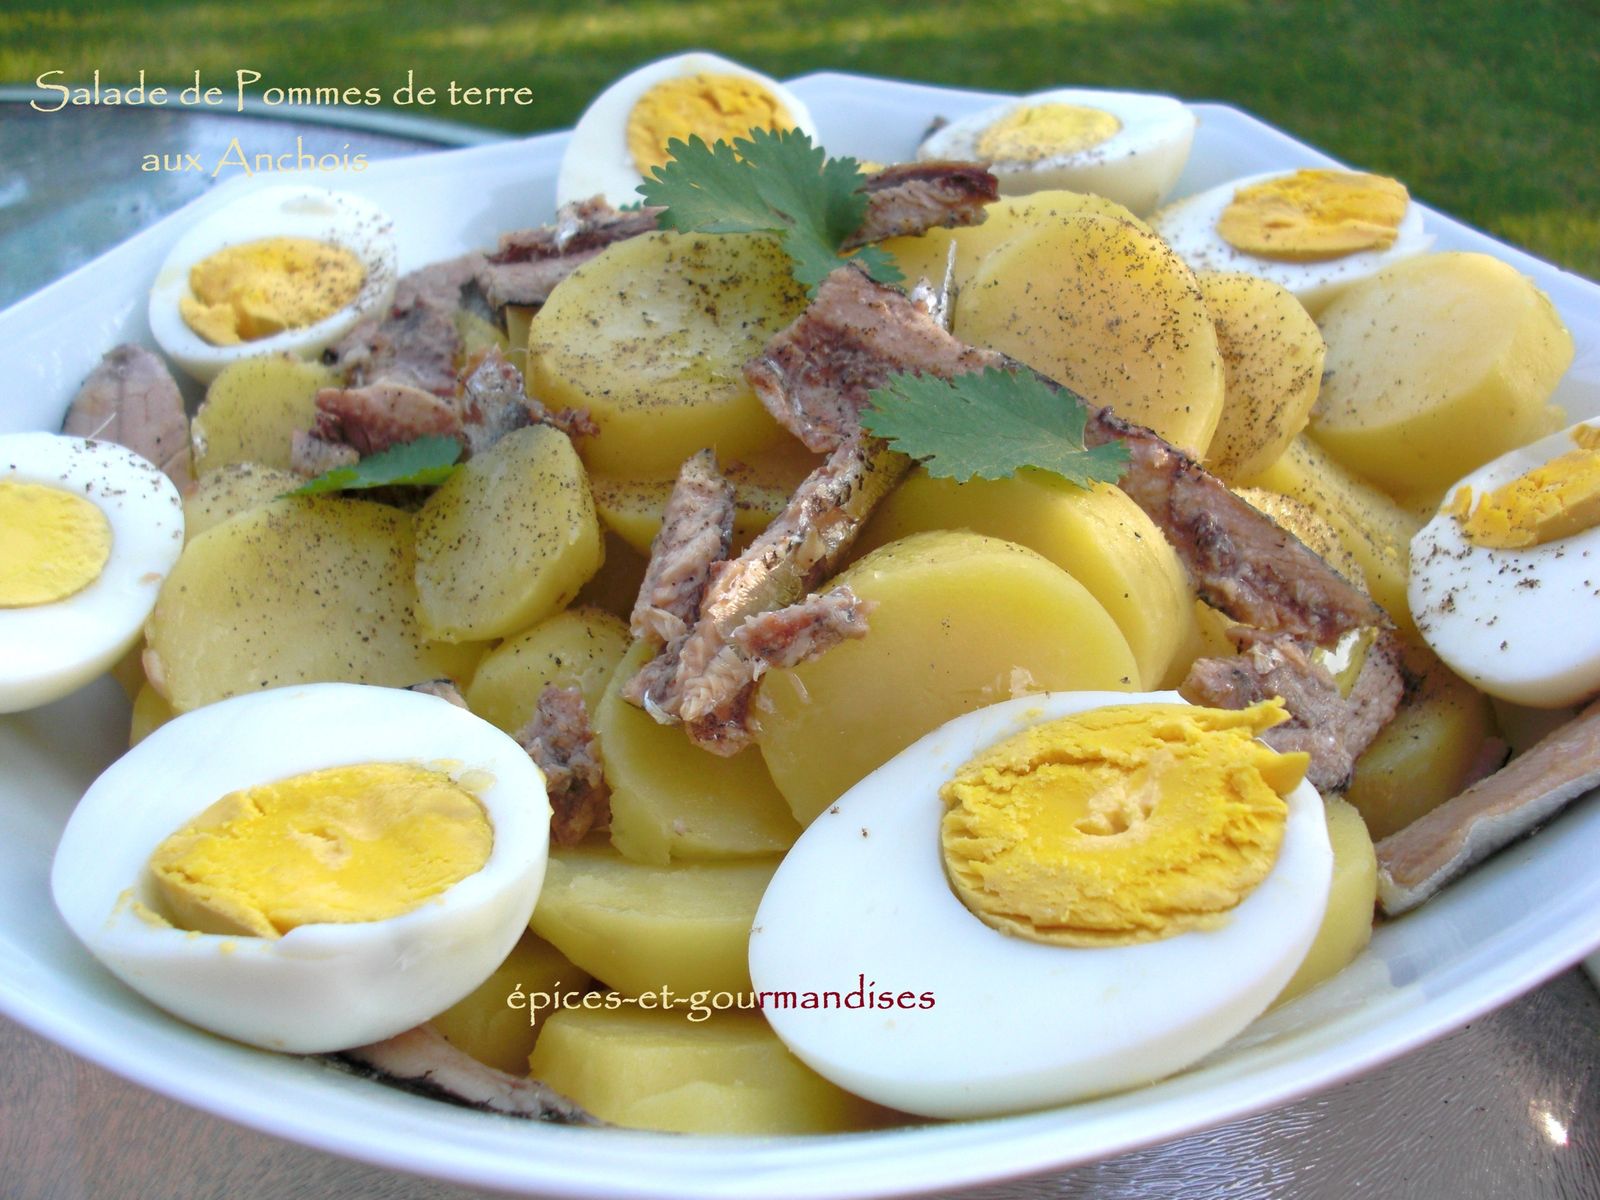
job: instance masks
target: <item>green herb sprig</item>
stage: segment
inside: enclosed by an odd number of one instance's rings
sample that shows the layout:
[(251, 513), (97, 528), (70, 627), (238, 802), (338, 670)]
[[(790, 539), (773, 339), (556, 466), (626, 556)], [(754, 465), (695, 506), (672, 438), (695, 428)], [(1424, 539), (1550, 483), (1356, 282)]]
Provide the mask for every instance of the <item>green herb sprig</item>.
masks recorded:
[(393, 485), (434, 486), (450, 478), (463, 447), (456, 438), (439, 435), (430, 435), (397, 445), (362, 459), (355, 464), (335, 468), (309, 480), (289, 495), (313, 495), (345, 491), (370, 489)]
[(899, 372), (870, 394), (870, 405), (861, 412), (861, 426), (903, 453), (922, 462), (930, 475), (957, 480), (1008, 478), (1022, 468), (1037, 468), (1055, 473), (1075, 485), (1088, 488), (1095, 481), (1113, 483), (1122, 477), (1130, 462), (1129, 449), (1118, 439), (1089, 449), (1084, 438), (1088, 409), (1082, 398), (1066, 388), (1056, 389), (1029, 373), (991, 368), (949, 379)]
[(751, 232), (775, 234), (793, 264), (793, 275), (813, 296), (822, 279), (847, 260), (858, 264), (880, 283), (891, 284), (904, 280), (891, 255), (877, 246), (863, 247), (846, 258), (840, 247), (862, 226), (869, 200), (860, 189), (865, 179), (854, 157), (831, 158), (802, 131), (752, 129), (748, 137), (709, 144), (697, 136), (668, 141), (669, 160), (638, 188), (646, 204), (665, 207), (659, 219), (660, 228), (686, 232), (732, 233)]

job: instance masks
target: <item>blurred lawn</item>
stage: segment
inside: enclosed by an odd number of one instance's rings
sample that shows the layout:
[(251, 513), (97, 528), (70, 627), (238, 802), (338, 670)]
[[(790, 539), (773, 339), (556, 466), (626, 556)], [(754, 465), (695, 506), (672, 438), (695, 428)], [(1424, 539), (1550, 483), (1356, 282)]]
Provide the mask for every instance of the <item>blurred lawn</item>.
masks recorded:
[(924, 0), (920, 4), (836, 0), (784, 5), (771, 0), (579, 0), (480, 0), (476, 5), (317, 0), (102, 0), (87, 12), (9, 0), (0, 10), (0, 80), (24, 83), (53, 68), (80, 82), (98, 67), (105, 82), (125, 81), (145, 67), (151, 84), (187, 80), (196, 69), (222, 83), (240, 66), (260, 71), (268, 84), (394, 87), (414, 67), (420, 82), (532, 86), (538, 101), (526, 108), (433, 108), (427, 114), (527, 131), (569, 125), (599, 87), (635, 64), (686, 48), (707, 47), (781, 77), (827, 68), (1010, 91), (1071, 83), (1154, 90), (1241, 106), (1348, 161), (1402, 178), (1418, 197), (1569, 268), (1600, 278), (1600, 5), (1593, 0), (1398, 0), (1014, 0)]

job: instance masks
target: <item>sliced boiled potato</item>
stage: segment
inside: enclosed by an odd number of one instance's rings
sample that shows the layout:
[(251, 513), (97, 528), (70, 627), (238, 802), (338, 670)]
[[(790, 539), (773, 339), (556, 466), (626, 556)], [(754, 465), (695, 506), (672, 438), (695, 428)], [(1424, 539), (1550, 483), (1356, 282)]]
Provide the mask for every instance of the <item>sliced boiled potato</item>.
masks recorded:
[(593, 714), (631, 639), (626, 624), (617, 616), (593, 607), (573, 607), (558, 613), (499, 644), (482, 658), (464, 695), (470, 710), (511, 734), (523, 728), (533, 715), (540, 695), (548, 685), (580, 688), (588, 712)]
[[(648, 555), (653, 540), (661, 525), (665, 508), (674, 486), (672, 480), (623, 480), (595, 475), (591, 480), (597, 514), (605, 526), (642, 554)], [(740, 472), (732, 470), (725, 473), (735, 484), (734, 544), (746, 544), (767, 527), (788, 503), (792, 489), (752, 481)]]
[(569, 849), (554, 849), (530, 928), (597, 979), (624, 994), (637, 997), (669, 987), (684, 995), (700, 990), (748, 991), (751, 987), (747, 958), (749, 932), (759, 901), (778, 863), (776, 858), (653, 866), (630, 861), (608, 846), (592, 843)]
[(1219, 610), (1196, 598), (1193, 609), (1199, 636), (1197, 657), (1231, 657), (1238, 650), (1227, 636), (1227, 630), (1237, 623)]
[(558, 1005), (555, 995), (566, 997), (585, 991), (591, 978), (556, 949), (529, 931), (524, 933), (505, 960), (483, 983), (454, 1005), (428, 1022), (453, 1045), (481, 1062), (517, 1077), (528, 1074), (528, 1060), (543, 1025)]
[(913, 533), (944, 529), (963, 529), (1021, 544), (1043, 555), (1083, 584), (1115, 621), (1135, 655), (1140, 688), (1166, 687), (1173, 669), (1194, 647), (1193, 593), (1180, 560), (1151, 519), (1119, 488), (1105, 484), (1081, 489), (1050, 473), (1026, 470), (1004, 480), (974, 480), (960, 484), (916, 470), (879, 506), (856, 545), (861, 554)]
[(924, 734), (960, 714), (1025, 693), (1077, 689), (1136, 690), (1139, 670), (1126, 640), (1105, 609), (1083, 585), (1037, 552), (1016, 544), (966, 531), (921, 533), (890, 543), (861, 559), (835, 579), (872, 605), (867, 636), (843, 643), (795, 668), (772, 671), (763, 678), (757, 701), (761, 715), (758, 742), (774, 780), (801, 824), (807, 824), (859, 779)]
[(1377, 894), (1377, 863), (1372, 838), (1358, 810), (1336, 795), (1324, 797), (1327, 828), (1333, 852), (1333, 869), (1327, 907), (1322, 924), (1304, 960), (1274, 1003), (1283, 1003), (1315, 987), (1350, 964), (1371, 939)]
[(455, 326), (462, 340), (462, 360), (470, 360), (483, 354), (491, 349), (497, 349), (504, 355), (511, 345), (508, 335), (482, 316), (464, 308), (457, 308), (453, 316)]
[(753, 234), (706, 235), (656, 232), (618, 242), (576, 270), (556, 288), (531, 325), (529, 336), (529, 390), (548, 405), (586, 409), (601, 432), (583, 440), (583, 458), (595, 472), (619, 478), (673, 479), (685, 458), (708, 446), (726, 461), (776, 443), (782, 432), (743, 379), (742, 366), (774, 334), (803, 310), (806, 291), (794, 281), (790, 261), (773, 239)]
[(1240, 273), (1200, 271), (1195, 274), (1214, 321), (1225, 373), (1224, 400), (1221, 415), (1206, 456), (1206, 465), (1229, 481), (1253, 478), (1276, 461), (1307, 424), (1319, 390), (1326, 345), (1309, 313), (1287, 289), (1259, 277)]
[(849, 1094), (810, 1070), (789, 1053), (760, 1014), (710, 1010), (711, 997), (699, 997), (702, 1007), (692, 1007), (684, 996), (682, 1008), (644, 1011), (624, 1003), (605, 1008), (606, 1001), (621, 998), (597, 995), (594, 1008), (570, 1008), (551, 1017), (528, 1064), (532, 1074), (602, 1119), (623, 1127), (685, 1133), (762, 1135), (840, 1132), (885, 1124), (887, 1111)]
[(1312, 415), (1312, 429), (1319, 442), (1344, 465), (1387, 489), (1412, 493), (1444, 489), (1485, 462), (1558, 429), (1565, 419), (1548, 399), (1575, 354), (1572, 339), (1550, 301), (1532, 281), (1501, 260), (1480, 253), (1454, 252), (1413, 257), (1345, 290), (1321, 315), (1320, 324), (1327, 343), (1326, 379)]
[(1340, 466), (1309, 435), (1301, 434), (1272, 466), (1250, 482), (1252, 486), (1292, 497), (1310, 506), (1337, 531), (1341, 542), (1360, 565), (1368, 593), (1384, 609), (1400, 631), (1415, 640), (1415, 626), (1406, 597), (1411, 542), (1423, 523), (1379, 490)]
[(504, 308), (507, 346), (506, 357), (524, 375), (525, 385), (527, 381), (528, 348), (531, 323), (539, 311), (537, 307), (509, 305)]
[(1305, 501), (1260, 487), (1234, 488), (1237, 495), (1293, 535), (1348, 581), (1364, 587), (1365, 574), (1360, 562), (1346, 546), (1345, 541), (1331, 520)]
[(593, 606), (628, 621), (642, 585), (647, 565), (647, 558), (607, 528), (602, 537), (604, 560), (598, 570), (581, 588), (574, 602), (581, 606)]
[(728, 758), (708, 754), (691, 743), (681, 729), (657, 724), (648, 714), (622, 698), (622, 687), (653, 654), (648, 644), (636, 643), (627, 653), (595, 711), (594, 725), (602, 747), (606, 779), (611, 789), (611, 842), (623, 855), (638, 862), (664, 864), (672, 860), (733, 858), (783, 853), (799, 835), (799, 827), (770, 776), (760, 753), (752, 747)]
[[(785, 435), (771, 446), (718, 465), (721, 472), (735, 487), (735, 512), (732, 553), (737, 553), (785, 509), (797, 486), (823, 462), (823, 456), (808, 451), (797, 439)], [(617, 536), (640, 554), (648, 556), (676, 480), (624, 480), (592, 474), (591, 485), (599, 517), (609, 533)]]
[(185, 536), (188, 540), (239, 513), (254, 509), (281, 497), (301, 486), (305, 479), (286, 468), (264, 466), (256, 463), (240, 462), (226, 465), (202, 477), (194, 491), (184, 498)]
[(1424, 525), (1435, 517), (1443, 503), (1449, 498), (1452, 488), (1447, 487), (1443, 489), (1424, 489), (1416, 491), (1393, 491), (1389, 493), (1399, 507), (1414, 516)]
[(109, 673), (117, 682), (129, 700), (133, 701), (148, 682), (144, 671), (143, 658), (145, 643), (141, 637), (110, 669)]
[(482, 640), (517, 633), (564, 607), (601, 565), (603, 546), (586, 475), (567, 435), (551, 427), (537, 424), (514, 431), (465, 463), (429, 497), (416, 517), (416, 582), (420, 623), (429, 636), (448, 641)]
[(979, 224), (954, 228), (936, 227), (921, 235), (890, 238), (879, 244), (893, 256), (909, 283), (924, 277), (936, 285), (943, 283), (951, 245), (955, 247), (953, 281), (958, 288), (970, 280), (987, 255), (1019, 234), (1084, 213), (1114, 217), (1142, 227), (1148, 227), (1126, 207), (1100, 196), (1063, 190), (1044, 190), (1019, 196), (1004, 196), (984, 208), (984, 219)]
[(132, 701), (129, 738), (128, 743), (129, 747), (136, 745), (157, 728), (177, 715), (170, 703), (147, 681), (139, 688)]
[(800, 441), (787, 434), (762, 449), (731, 458), (725, 464), (724, 470), (735, 483), (745, 482), (775, 488), (790, 494), (810, 474), (825, 461), (825, 456), (808, 450)]
[(1408, 663), (1421, 680), (1390, 721), (1359, 758), (1345, 797), (1359, 810), (1374, 841), (1396, 832), (1462, 791), (1483, 763), (1483, 753), (1495, 727), (1490, 701), (1428, 652), (1408, 647)]
[(191, 424), (195, 471), (198, 478), (229, 464), (246, 462), (287, 470), (291, 464), (292, 434), (315, 425), (315, 396), (320, 389), (337, 385), (336, 372), (322, 364), (284, 356), (262, 356), (237, 360), (217, 374)]
[(1099, 405), (1107, 405), (1123, 418), (1146, 426), (1199, 459), (1205, 454), (1219, 419), (1224, 399), (1224, 372), (1212, 318), (1192, 272), (1168, 246), (1146, 228), (1121, 218), (1085, 213), (1025, 231), (988, 255), (961, 293), (952, 331), (964, 341), (1004, 352)]
[(1579, 715), (1582, 705), (1555, 708), (1537, 708), (1516, 704), (1498, 697), (1489, 697), (1495, 726), (1513, 754), (1520, 755)]
[(162, 586), (147, 628), (146, 671), (153, 685), (180, 713), (235, 694), (302, 682), (335, 681), (400, 686), (443, 677), (465, 679), (481, 654), (481, 645), (449, 645), (426, 638), (417, 623), (412, 517), (408, 514), (370, 501), (331, 497), (281, 499), (232, 518), (191, 541)]

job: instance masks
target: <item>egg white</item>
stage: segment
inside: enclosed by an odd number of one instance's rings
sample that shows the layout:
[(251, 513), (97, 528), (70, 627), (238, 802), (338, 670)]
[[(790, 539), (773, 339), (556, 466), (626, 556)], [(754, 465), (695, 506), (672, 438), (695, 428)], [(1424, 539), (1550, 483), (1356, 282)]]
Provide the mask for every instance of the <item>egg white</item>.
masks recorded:
[[(155, 730), (96, 780), (68, 820), (50, 877), (56, 906), (72, 931), (107, 968), (146, 998), (184, 1020), (236, 1040), (274, 1050), (308, 1053), (338, 1050), (393, 1036), (448, 1008), (488, 977), (525, 929), (542, 883), (547, 857), (550, 812), (542, 774), (516, 742), (497, 728), (440, 698), (399, 689), (329, 683), (277, 689), (234, 698), (187, 713)], [(376, 922), (304, 924), (276, 939), (194, 933), (151, 922), (134, 905), (158, 910), (147, 859), (163, 840), (228, 792), (319, 768), (376, 761), (417, 763), (447, 769), (481, 800), (493, 830), (493, 847), (484, 867), (408, 913)]]
[(21, 711), (57, 700), (105, 671), (135, 643), (156, 600), (160, 584), (177, 560), (185, 539), (182, 500), (170, 479), (139, 455), (115, 443), (41, 432), (0, 435), (0, 479), (56, 487), (87, 498), (108, 518), (112, 540), (109, 558), (99, 576), (82, 590), (54, 603), (18, 608), (0, 608), (0, 713)]
[[(1408, 604), (1426, 642), (1455, 672), (1486, 693), (1514, 703), (1545, 709), (1575, 704), (1600, 691), (1600, 526), (1549, 543), (1521, 549), (1493, 549), (1472, 544), (1456, 518), (1440, 511), (1418, 533), (1411, 542)], [(1445, 492), (1448, 500), (1462, 486), (1470, 486), (1475, 500), (1551, 459), (1574, 450), (1573, 427), (1512, 451), (1475, 471)], [(1579, 423), (1600, 428), (1600, 420)]]
[[(306, 359), (333, 343), (366, 317), (380, 312), (393, 299), (397, 278), (397, 253), (392, 220), (382, 209), (359, 197), (322, 188), (281, 186), (252, 191), (201, 220), (178, 240), (163, 262), (149, 296), (148, 317), (153, 336), (170, 359), (198, 381), (209, 382), (227, 365), (247, 357), (285, 352)], [(366, 273), (355, 300), (328, 317), (309, 326), (230, 346), (214, 346), (189, 327), (178, 308), (180, 299), (193, 296), (189, 286), (190, 268), (224, 248), (275, 237), (306, 238), (338, 245), (360, 260)]]
[(1234, 248), (1217, 233), (1217, 223), (1239, 189), (1295, 172), (1277, 171), (1241, 178), (1175, 202), (1151, 216), (1150, 225), (1193, 270), (1242, 272), (1262, 277), (1291, 291), (1314, 316), (1345, 288), (1397, 262), (1428, 250), (1435, 239), (1425, 231), (1422, 212), (1414, 201), (1408, 201), (1393, 243), (1383, 250), (1367, 250), (1324, 261), (1293, 262), (1261, 257)]
[(761, 84), (774, 94), (788, 113), (793, 125), (817, 141), (817, 129), (808, 109), (793, 91), (766, 75), (716, 55), (700, 51), (681, 54), (647, 64), (612, 83), (593, 100), (574, 127), (563, 156), (555, 188), (558, 206), (601, 195), (614, 207), (639, 202), (637, 188), (644, 178), (637, 170), (627, 145), (626, 128), (633, 107), (653, 86), (672, 79), (699, 74), (738, 76)]
[(1089, 692), (1024, 697), (962, 716), (914, 744), (850, 790), (807, 829), (777, 870), (754, 919), (749, 960), (756, 992), (853, 990), (863, 976), (869, 991), (931, 993), (932, 1008), (800, 1009), (764, 1002), (763, 1013), (789, 1049), (824, 1077), (871, 1100), (919, 1115), (956, 1118), (994, 1115), (1080, 1099), (1153, 1081), (1198, 1060), (1240, 1031), (1275, 998), (1309, 949), (1324, 915), (1333, 864), (1321, 798), (1304, 781), (1288, 796), (1288, 819), (1279, 855), (1270, 872), (1221, 927), (1134, 946), (1080, 950), (1034, 943), (994, 931), (966, 909), (946, 881), (940, 844), (941, 784), (972, 756), (1032, 724), (1112, 704), (1182, 702), (1175, 692), (1137, 695)]
[(1119, 119), (1122, 128), (1108, 140), (1076, 153), (1047, 157), (1034, 162), (990, 163), (1003, 195), (1017, 195), (1050, 188), (1093, 193), (1123, 204), (1141, 218), (1151, 212), (1173, 188), (1187, 161), (1196, 127), (1196, 116), (1179, 100), (1163, 95), (1087, 89), (1060, 89), (1026, 96), (956, 120), (931, 133), (918, 148), (917, 159), (980, 160), (977, 145), (985, 130), (1020, 107), (1049, 103), (1067, 104), (1106, 111)]

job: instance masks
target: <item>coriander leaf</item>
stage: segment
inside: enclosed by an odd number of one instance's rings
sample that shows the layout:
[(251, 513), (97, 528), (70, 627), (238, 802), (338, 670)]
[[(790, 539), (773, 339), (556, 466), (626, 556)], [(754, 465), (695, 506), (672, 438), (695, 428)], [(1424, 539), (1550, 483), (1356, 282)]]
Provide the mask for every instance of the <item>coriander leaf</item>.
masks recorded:
[(964, 481), (973, 478), (1005, 479), (1026, 466), (1048, 470), (1083, 488), (1094, 481), (1117, 482), (1129, 463), (1128, 449), (1118, 440), (1088, 449), (1083, 441), (1088, 412), (1083, 400), (1068, 389), (1057, 389), (1031, 374), (993, 368), (948, 379), (898, 372), (870, 394), (871, 405), (860, 414), (863, 427), (906, 455), (923, 461), (930, 475)]
[(698, 135), (691, 134), (687, 142), (675, 138), (668, 141), (669, 162), (652, 169), (652, 178), (644, 181), (638, 189), (646, 206), (666, 206), (659, 218), (660, 228), (688, 232), (780, 232), (788, 227), (782, 217), (767, 203), (758, 186), (755, 168), (741, 161), (733, 146), (721, 139), (709, 147)]
[(448, 436), (430, 435), (388, 449), (362, 459), (357, 464), (335, 468), (315, 477), (288, 495), (312, 495), (393, 485), (437, 485), (449, 478), (462, 451), (459, 441)]
[[(831, 158), (802, 131), (757, 129), (747, 137), (708, 145), (697, 136), (667, 143), (672, 158), (638, 188), (645, 203), (666, 209), (660, 216), (660, 228), (714, 233), (757, 232), (777, 234), (782, 247), (792, 262), (794, 276), (813, 295), (822, 278), (845, 261), (839, 247), (859, 228), (866, 215), (868, 199), (860, 190), (864, 178), (854, 158)], [(895, 283), (903, 279), (890, 254), (871, 246), (853, 256), (879, 283)]]
[(904, 283), (905, 276), (899, 268), (893, 255), (881, 246), (869, 244), (861, 247), (849, 256), (849, 260), (863, 267), (871, 278), (881, 283)]

